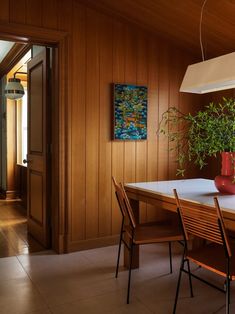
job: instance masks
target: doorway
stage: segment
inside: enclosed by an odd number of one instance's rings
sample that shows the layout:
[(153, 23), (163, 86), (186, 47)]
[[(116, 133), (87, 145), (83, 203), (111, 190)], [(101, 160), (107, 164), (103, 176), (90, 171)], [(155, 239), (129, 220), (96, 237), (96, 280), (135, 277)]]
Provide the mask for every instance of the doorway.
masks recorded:
[(25, 25), (18, 25), (2, 23), (0, 26), (1, 39), (13, 41), (23, 44), (36, 44), (49, 46), (53, 47), (54, 56), (55, 70), (52, 74), (52, 88), (54, 97), (52, 103), (52, 123), (51, 128), (52, 132), (51, 137), (52, 137), (51, 156), (52, 163), (51, 172), (51, 220), (51, 231), (52, 249), (58, 253), (64, 253), (68, 252), (69, 216), (69, 205), (68, 192), (70, 187), (68, 183), (69, 163), (68, 164), (69, 157), (67, 140), (69, 131), (68, 118), (68, 86), (67, 82), (68, 72), (68, 55), (67, 55), (69, 44), (67, 32), (47, 29), (46, 33), (42, 28)]
[[(1, 152), (2, 157), (1, 174), (1, 194), (5, 201), (1, 201), (0, 208), (0, 235), (4, 244), (6, 254), (20, 254), (40, 250), (51, 247), (51, 207), (51, 144), (51, 103), (52, 103), (50, 78), (53, 71), (52, 66), (54, 63), (52, 59), (53, 53), (52, 48), (36, 45), (30, 45), (25, 53), (20, 59), (15, 56), (12, 56), (16, 63), (13, 66), (1, 79), (2, 91), (3, 96), (6, 89), (6, 83), (14, 77), (23, 85), (24, 95), (14, 94), (19, 91), (10, 90), (6, 95), (2, 97), (1, 110), (2, 119), (1, 132), (2, 139)], [(14, 50), (15, 44), (5, 57), (7, 61)]]

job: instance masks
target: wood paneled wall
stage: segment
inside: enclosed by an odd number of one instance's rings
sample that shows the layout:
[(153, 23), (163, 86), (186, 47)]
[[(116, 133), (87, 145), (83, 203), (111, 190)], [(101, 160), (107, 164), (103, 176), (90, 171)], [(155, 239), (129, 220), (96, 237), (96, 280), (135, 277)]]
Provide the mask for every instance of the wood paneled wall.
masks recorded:
[[(71, 204), (70, 229), (71, 249), (84, 246), (83, 241), (116, 235), (119, 231), (120, 225), (120, 217), (110, 177), (115, 176), (118, 181), (129, 182), (171, 179), (175, 178), (176, 166), (174, 154), (168, 152), (169, 144), (167, 140), (156, 135), (159, 121), (163, 112), (170, 106), (175, 106), (184, 111), (193, 111), (201, 106), (200, 96), (180, 95), (178, 91), (187, 65), (192, 62), (193, 58), (182, 51), (131, 25), (76, 4), (73, 9), (72, 60), (73, 76), (71, 90), (74, 91), (71, 112)], [(112, 123), (112, 86), (113, 82), (139, 84), (148, 86), (148, 141), (112, 141), (111, 137)], [(141, 220), (146, 221), (157, 218), (159, 213), (151, 207), (143, 204), (141, 212)], [(88, 246), (90, 241), (85, 241)], [(189, 175), (193, 176), (192, 171)]]
[[(67, 31), (69, 35), (68, 58), (68, 112), (66, 124), (69, 130), (66, 145), (68, 152), (68, 168), (67, 185), (69, 190), (67, 227), (68, 233), (68, 251), (111, 243), (119, 231), (120, 217), (110, 177), (115, 176), (118, 181), (128, 182), (173, 179), (176, 171), (175, 156), (168, 152), (169, 143), (166, 139), (157, 137), (156, 133), (161, 115), (170, 106), (175, 106), (186, 112), (195, 110), (201, 106), (201, 100), (200, 96), (179, 94), (178, 90), (186, 68), (188, 64), (194, 62), (194, 57), (170, 44), (159, 40), (153, 35), (131, 24), (81, 5), (78, 1), (52, 0), (1, 0), (0, 20), (9, 22), (40, 26), (45, 29), (50, 28)], [(112, 118), (112, 86), (113, 82), (139, 84), (148, 86), (148, 141), (115, 142), (111, 140)], [(158, 211), (143, 204), (141, 214), (141, 221), (147, 221), (158, 217)], [(193, 171), (188, 176), (196, 175)]]

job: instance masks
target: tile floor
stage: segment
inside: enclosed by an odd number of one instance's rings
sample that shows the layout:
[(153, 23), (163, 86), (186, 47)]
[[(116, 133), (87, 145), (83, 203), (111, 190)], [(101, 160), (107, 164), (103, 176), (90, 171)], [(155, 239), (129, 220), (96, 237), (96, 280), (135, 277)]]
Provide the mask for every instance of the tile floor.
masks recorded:
[[(117, 247), (113, 246), (62, 255), (58, 255), (51, 251), (0, 258), (0, 314), (47, 314), (51, 313), (60, 314), (64, 313), (69, 314), (124, 314), (128, 313), (141, 314), (165, 314), (172, 313), (172, 309), (176, 286), (178, 270), (182, 248), (176, 243), (173, 248), (174, 254), (174, 274), (169, 274), (168, 246), (163, 244), (157, 245), (148, 245), (141, 248), (141, 267), (133, 272), (133, 278), (130, 304), (126, 306), (127, 271), (121, 267), (119, 278), (115, 280), (114, 276)], [(225, 313), (225, 298), (224, 294), (193, 279), (194, 299), (189, 296), (187, 275), (183, 275), (177, 314), (206, 314), (215, 313), (220, 314)], [(194, 272), (201, 273), (210, 279), (215, 283), (223, 285), (221, 278), (214, 277), (202, 270), (194, 268)], [(232, 285), (232, 306), (231, 313), (235, 312), (235, 305), (234, 286)]]

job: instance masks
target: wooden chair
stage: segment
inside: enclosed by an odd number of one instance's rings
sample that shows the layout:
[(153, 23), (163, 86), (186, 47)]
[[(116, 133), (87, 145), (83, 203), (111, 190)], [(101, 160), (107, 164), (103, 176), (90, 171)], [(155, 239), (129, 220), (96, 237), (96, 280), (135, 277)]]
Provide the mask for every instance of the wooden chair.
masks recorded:
[[(182, 231), (180, 230), (180, 226), (175, 226), (170, 222), (164, 222), (141, 224), (137, 223), (128, 198), (124, 189), (123, 185), (116, 182), (115, 178), (112, 177), (115, 188), (115, 192), (122, 216), (122, 220), (120, 234), (118, 253), (116, 269), (116, 279), (118, 276), (119, 264), (121, 248), (121, 244), (124, 243), (128, 250), (130, 255), (129, 272), (128, 284), (127, 297), (127, 304), (129, 304), (130, 287), (131, 277), (132, 262), (133, 250), (134, 246), (146, 244), (168, 242), (169, 244), (170, 266), (170, 271), (172, 274), (172, 267), (171, 244), (172, 241), (178, 241), (183, 240)], [(124, 238), (124, 234), (125, 232), (127, 241)]]
[[(214, 201), (215, 207), (210, 207), (206, 210), (198, 206), (188, 207), (179, 199), (176, 189), (174, 193), (183, 231), (185, 245), (183, 258), (181, 263), (177, 287), (173, 312), (175, 314), (177, 304), (182, 271), (188, 273), (190, 282), (191, 298), (193, 295), (191, 277), (192, 276), (217, 289), (223, 292), (226, 292), (226, 314), (229, 314), (230, 294), (230, 281), (235, 279), (235, 259), (232, 253), (235, 248), (234, 244), (230, 243), (224, 223), (219, 204), (217, 199), (215, 196)], [(189, 264), (191, 260), (199, 266), (211, 271), (225, 278), (226, 280), (225, 284), (226, 290), (216, 286), (190, 272), (190, 268)], [(190, 235), (204, 239), (206, 245), (190, 250), (188, 250), (187, 242)], [(188, 266), (188, 272), (184, 267), (185, 261)]]

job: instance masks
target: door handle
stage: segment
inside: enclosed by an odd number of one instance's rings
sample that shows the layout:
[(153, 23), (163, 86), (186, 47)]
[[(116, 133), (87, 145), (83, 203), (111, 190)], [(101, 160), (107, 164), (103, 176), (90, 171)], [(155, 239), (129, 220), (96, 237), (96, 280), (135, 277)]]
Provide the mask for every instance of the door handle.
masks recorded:
[(23, 162), (24, 164), (32, 162), (32, 160), (23, 159)]

